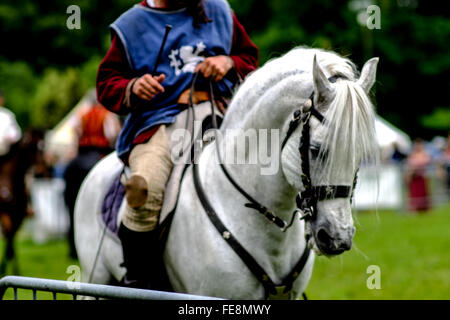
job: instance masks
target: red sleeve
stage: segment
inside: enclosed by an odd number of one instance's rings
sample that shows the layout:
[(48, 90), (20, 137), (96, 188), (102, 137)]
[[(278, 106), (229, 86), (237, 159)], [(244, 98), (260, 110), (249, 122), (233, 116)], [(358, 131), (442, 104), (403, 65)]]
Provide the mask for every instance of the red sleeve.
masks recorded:
[(244, 28), (237, 19), (233, 12), (233, 23), (234, 27), (233, 34), (232, 46), (230, 56), (234, 63), (235, 69), (239, 75), (243, 78), (250, 72), (255, 70), (258, 65), (259, 54), (259, 50), (253, 42), (251, 41)]
[(113, 35), (111, 46), (101, 63), (98, 70), (96, 84), (98, 101), (109, 110), (118, 114), (125, 114), (129, 112), (123, 103), (125, 95), (126, 88), (128, 84), (133, 77), (121, 43), (116, 35)]
[[(129, 111), (124, 102), (127, 87), (129, 83), (134, 77), (129, 66), (127, 58), (121, 42), (115, 33), (113, 35), (110, 48), (100, 64), (98, 71), (96, 84), (98, 101), (109, 110), (118, 114), (127, 114)], [(140, 2), (141, 5), (149, 7), (146, 0)]]

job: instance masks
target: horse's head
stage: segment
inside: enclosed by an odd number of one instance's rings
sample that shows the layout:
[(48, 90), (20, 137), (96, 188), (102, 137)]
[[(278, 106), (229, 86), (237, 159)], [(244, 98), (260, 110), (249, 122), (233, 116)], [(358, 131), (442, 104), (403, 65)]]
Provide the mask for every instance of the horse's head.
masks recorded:
[[(374, 109), (368, 97), (368, 93), (374, 83), (378, 58), (373, 58), (366, 62), (358, 79), (350, 63), (346, 62), (347, 72), (339, 72), (339, 67), (330, 62), (322, 69), (314, 55), (312, 72), (314, 95), (303, 104), (301, 122), (289, 142), (291, 151), (298, 154), (299, 164), (295, 165), (297, 177), (293, 177), (294, 172), (292, 156), (282, 156), (282, 164), (287, 180), (298, 186), (301, 191), (299, 195), (298, 203), (304, 214), (309, 213), (305, 218), (306, 224), (306, 234), (309, 239), (309, 244), (318, 254), (337, 255), (351, 248), (355, 229), (351, 212), (351, 201), (359, 164), (376, 158), (378, 153), (374, 124)], [(301, 172), (300, 178), (297, 172)]]

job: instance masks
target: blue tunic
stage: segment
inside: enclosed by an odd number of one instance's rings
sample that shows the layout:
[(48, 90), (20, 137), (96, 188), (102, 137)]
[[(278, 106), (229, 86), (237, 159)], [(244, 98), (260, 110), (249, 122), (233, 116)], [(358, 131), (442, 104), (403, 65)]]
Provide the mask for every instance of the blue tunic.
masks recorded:
[[(157, 75), (163, 73), (166, 77), (162, 84), (166, 91), (159, 94), (150, 101), (145, 103), (138, 111), (129, 114), (124, 123), (123, 129), (117, 141), (116, 149), (120, 157), (126, 154), (131, 150), (134, 138), (154, 125), (173, 123), (177, 114), (183, 110), (177, 103), (178, 98), (182, 92), (188, 88), (192, 82), (196, 65), (208, 56), (229, 55), (231, 48), (233, 28), (232, 12), (226, 0), (206, 0), (204, 3), (206, 16), (213, 21), (209, 23), (203, 23), (198, 27), (194, 27), (192, 18), (184, 8), (172, 11), (165, 11), (157, 10), (140, 5), (136, 5), (124, 13), (110, 26), (122, 42), (129, 64), (134, 76), (138, 77), (152, 72), (155, 64), (165, 31), (166, 24), (170, 24), (173, 28), (168, 35), (156, 73)], [(226, 92), (226, 87), (223, 83), (219, 83), (219, 90)], [(227, 80), (223, 80), (228, 82), (226, 86), (231, 87), (231, 83)]]

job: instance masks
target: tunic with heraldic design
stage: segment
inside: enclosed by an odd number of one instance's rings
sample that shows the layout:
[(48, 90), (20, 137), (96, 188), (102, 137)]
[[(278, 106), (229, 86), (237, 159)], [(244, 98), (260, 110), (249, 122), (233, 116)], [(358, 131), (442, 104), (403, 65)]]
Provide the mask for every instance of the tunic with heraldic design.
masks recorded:
[[(131, 113), (125, 121), (123, 130), (118, 140), (117, 150), (120, 157), (129, 151), (134, 139), (141, 133), (156, 125), (173, 123), (177, 114), (183, 110), (176, 101), (182, 92), (189, 87), (192, 81), (196, 65), (208, 56), (229, 55), (232, 43), (233, 21), (231, 10), (226, 2), (222, 0), (209, 0), (204, 2), (206, 14), (213, 22), (194, 27), (192, 21), (192, 17), (186, 12), (185, 8), (168, 12), (164, 12), (140, 5), (136, 5), (121, 16), (111, 25), (112, 30), (117, 34), (125, 50), (127, 60), (131, 68), (137, 76), (151, 72), (156, 61), (159, 47), (163, 38), (166, 24), (170, 24), (173, 28), (169, 34), (161, 55), (162, 60), (156, 72), (165, 74), (164, 91), (142, 106), (143, 111)], [(217, 84), (219, 94), (228, 95), (228, 91), (233, 85), (230, 80), (225, 79)]]
[[(130, 113), (130, 109), (123, 103), (126, 97), (126, 89), (130, 82), (140, 75), (133, 67), (121, 38), (117, 34), (114, 27), (111, 27), (112, 35), (111, 47), (105, 56), (99, 67), (97, 78), (97, 86), (98, 100), (109, 110), (122, 115)], [(258, 49), (251, 41), (243, 27), (237, 19), (235, 15), (231, 12), (232, 18), (232, 34), (231, 47), (229, 55), (233, 62), (234, 66), (234, 72), (230, 72), (230, 74), (236, 73), (240, 78), (244, 78), (250, 72), (255, 70), (257, 66), (258, 56)], [(126, 146), (125, 141), (131, 140), (133, 135), (135, 138), (133, 144), (137, 141), (142, 142), (149, 138), (155, 131), (154, 129), (160, 121), (156, 121), (151, 129), (145, 130), (138, 124), (131, 126), (133, 122), (143, 123), (137, 119), (137, 115), (130, 115), (126, 122), (131, 123), (124, 130), (124, 132), (118, 142), (118, 151), (122, 159), (126, 159), (128, 150), (130, 146)], [(161, 25), (159, 29), (151, 31), (159, 34), (159, 38), (153, 44), (150, 49), (155, 57), (162, 40), (165, 25)], [(168, 55), (178, 48), (170, 48), (170, 44), (167, 42), (165, 52), (162, 56), (162, 60), (157, 71), (166, 63), (171, 64)], [(163, 11), (149, 8), (146, 1), (142, 1), (139, 8), (134, 8), (141, 10), (148, 9), (153, 10), (154, 15), (157, 16), (159, 11), (162, 18), (171, 16)], [(175, 105), (172, 101), (176, 101), (175, 92), (171, 100), (172, 105), (169, 109), (170, 113), (167, 117), (171, 120), (180, 111), (180, 107)], [(172, 60), (174, 65), (181, 69), (185, 66), (183, 58), (180, 57), (180, 52), (174, 54)], [(183, 75), (192, 79), (192, 73), (184, 72), (190, 69), (186, 68), (182, 71)], [(148, 111), (151, 117), (155, 112), (155, 106)], [(194, 41), (194, 52), (198, 43)], [(192, 18), (187, 18), (190, 22), (192, 26)], [(171, 32), (175, 32), (176, 23)], [(176, 14), (181, 17), (181, 11)], [(162, 85), (166, 86), (166, 80)], [(148, 65), (152, 68), (150, 61)], [(181, 88), (176, 91), (180, 92)], [(193, 28), (189, 25), (189, 29)], [(189, 50), (189, 48), (183, 50)]]

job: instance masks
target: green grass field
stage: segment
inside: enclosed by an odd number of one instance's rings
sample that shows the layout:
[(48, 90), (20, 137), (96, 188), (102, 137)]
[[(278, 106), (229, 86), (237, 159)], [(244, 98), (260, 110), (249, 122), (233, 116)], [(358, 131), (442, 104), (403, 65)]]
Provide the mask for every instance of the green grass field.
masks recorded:
[[(351, 251), (333, 259), (329, 259), (321, 257), (317, 257), (312, 279), (306, 291), (311, 299), (450, 299), (450, 207), (447, 205), (423, 215), (401, 214), (381, 210), (378, 214), (371, 212), (357, 214), (356, 221), (357, 231), (355, 237), (354, 246)], [(380, 267), (381, 275), (381, 289), (367, 289), (367, 278), (372, 275), (366, 272), (369, 265), (376, 265)]]
[[(309, 299), (450, 299), (450, 204), (423, 215), (403, 214), (386, 211), (357, 213), (356, 218), (357, 232), (352, 250), (338, 257), (330, 259), (323, 257), (317, 257), (312, 279), (306, 291)], [(42, 245), (35, 244), (22, 233), (17, 245), (22, 276), (38, 277), (65, 280), (70, 276), (66, 273), (67, 267), (78, 263), (67, 256), (68, 246), (63, 240), (49, 242)], [(381, 273), (381, 289), (368, 289), (367, 284), (368, 275), (367, 268), (372, 265), (379, 266)], [(19, 291), (19, 298), (30, 299), (32, 294), (28, 291)], [(42, 299), (50, 299), (51, 295), (43, 293), (37, 296)], [(12, 290), (8, 290), (5, 298), (12, 298)]]

